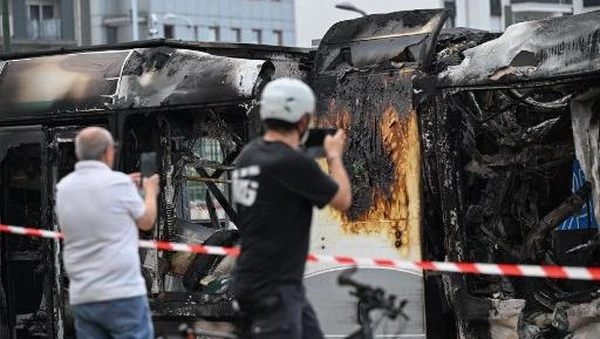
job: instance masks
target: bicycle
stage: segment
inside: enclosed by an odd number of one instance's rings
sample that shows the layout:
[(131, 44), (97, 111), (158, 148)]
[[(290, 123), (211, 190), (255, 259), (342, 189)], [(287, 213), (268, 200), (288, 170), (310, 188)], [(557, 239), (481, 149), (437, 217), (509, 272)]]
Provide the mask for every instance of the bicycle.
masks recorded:
[[(360, 328), (346, 337), (346, 339), (373, 339), (375, 331), (383, 318), (388, 318), (394, 320), (401, 317), (407, 321), (411, 320), (404, 310), (408, 300), (404, 299), (397, 302), (397, 296), (387, 293), (381, 288), (375, 288), (352, 279), (351, 276), (357, 271), (357, 267), (353, 267), (342, 272), (338, 277), (338, 286), (348, 286), (354, 288), (349, 294), (358, 298), (357, 311), (357, 322), (360, 326)], [(186, 324), (182, 324), (179, 329), (179, 333), (187, 339), (222, 338), (229, 339), (236, 339), (240, 338), (234, 334), (210, 331), (195, 327), (191, 327)], [(377, 310), (383, 311), (382, 315), (378, 321), (373, 321), (372, 312)]]
[[(399, 315), (407, 321), (411, 320), (403, 310), (407, 303), (407, 299), (402, 299), (396, 305), (397, 296), (388, 294), (381, 288), (374, 288), (369, 285), (360, 283), (350, 277), (358, 271), (356, 266), (342, 272), (338, 278), (338, 285), (343, 286), (349, 286), (354, 289), (349, 294), (358, 298), (358, 308), (357, 312), (359, 329), (345, 338), (348, 339), (374, 339), (373, 334), (380, 322), (386, 317), (392, 320), (397, 319)], [(380, 310), (384, 312), (379, 320), (375, 323), (372, 318), (371, 313), (376, 310)]]

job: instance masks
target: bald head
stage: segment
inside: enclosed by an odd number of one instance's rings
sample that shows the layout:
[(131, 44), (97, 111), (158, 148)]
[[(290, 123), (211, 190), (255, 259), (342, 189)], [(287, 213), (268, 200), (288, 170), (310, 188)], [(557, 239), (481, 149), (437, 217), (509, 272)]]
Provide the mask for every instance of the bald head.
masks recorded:
[(79, 132), (75, 140), (75, 151), (76, 155), (79, 160), (96, 160), (101, 161), (107, 149), (113, 145), (114, 143), (112, 136), (106, 129), (99, 127), (88, 127)]

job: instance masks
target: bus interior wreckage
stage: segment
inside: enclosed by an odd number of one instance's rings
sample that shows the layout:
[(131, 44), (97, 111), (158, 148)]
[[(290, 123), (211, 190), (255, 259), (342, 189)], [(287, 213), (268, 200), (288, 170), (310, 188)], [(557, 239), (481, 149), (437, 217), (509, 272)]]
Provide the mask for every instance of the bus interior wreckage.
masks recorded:
[[(106, 126), (119, 140), (116, 169), (126, 172), (138, 171), (141, 152), (157, 151), (161, 178), (160, 214), (155, 231), (140, 234), (145, 239), (230, 246), (237, 242), (236, 209), (229, 203), (230, 173), (242, 145), (262, 133), (257, 108), (261, 90), (268, 81), (285, 76), (304, 79), (319, 96), (314, 126), (344, 128), (348, 136), (344, 162), (351, 177), (354, 199), (351, 209), (342, 216), (327, 209), (316, 212), (311, 238), (311, 253), (410, 260), (422, 260), (598, 266), (600, 179), (600, 12), (514, 24), (501, 34), (468, 29), (442, 29), (448, 14), (442, 10), (421, 10), (368, 16), (334, 25), (315, 49), (156, 40), (129, 44), (1, 56), (0, 61), (0, 223), (60, 231), (53, 213), (55, 183), (74, 168), (73, 136), (85, 125)], [(405, 308), (411, 319), (386, 323), (389, 333), (401, 333), (403, 338), (593, 338), (600, 332), (600, 286), (596, 282), (414, 272), (405, 270), (363, 267), (356, 277), (410, 300)], [(0, 236), (0, 334), (1, 338), (73, 337), (73, 328), (67, 305), (68, 280), (61, 266), (61, 242), (4, 234)], [(231, 322), (235, 317), (226, 287), (234, 260), (230, 258), (140, 250), (155, 322), (200, 318), (208, 321)], [(344, 267), (311, 263), (307, 267), (305, 285), (327, 335), (343, 335), (355, 328), (356, 302), (334, 281)]]

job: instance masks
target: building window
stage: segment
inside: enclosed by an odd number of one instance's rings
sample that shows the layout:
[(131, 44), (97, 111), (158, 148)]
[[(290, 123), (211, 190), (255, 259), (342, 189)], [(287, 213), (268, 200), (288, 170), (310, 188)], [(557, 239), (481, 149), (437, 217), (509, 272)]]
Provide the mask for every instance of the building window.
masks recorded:
[(106, 43), (109, 44), (114, 44), (118, 43), (118, 28), (113, 26), (107, 26), (106, 29)]
[(37, 4), (35, 5), (29, 5), (28, 10), (28, 33), (29, 37), (35, 39), (42, 38), (59, 39), (61, 30), (60, 23), (60, 19), (56, 19), (54, 13), (54, 5), (41, 5)]
[(173, 39), (174, 37), (174, 25), (165, 25), (163, 26), (164, 34), (164, 38), (169, 39)]
[(600, 0), (584, 0), (583, 2), (583, 6), (585, 7), (589, 7), (600, 6)]
[(276, 43), (278, 46), (282, 46), (283, 44), (283, 31), (279, 30), (273, 30), (273, 34), (275, 39), (274, 39)]
[(242, 32), (240, 28), (232, 28), (231, 30), (233, 35), (234, 41), (237, 42), (241, 42), (242, 40)]
[(504, 6), (504, 16), (505, 18), (504, 27), (507, 27), (513, 24), (514, 22), (512, 8), (510, 5), (506, 5), (508, 6)]
[(213, 41), (217, 42), (221, 40), (220, 37), (220, 27), (218, 26), (212, 26), (210, 27), (209, 28), (209, 41)]
[(29, 8), (29, 16), (31, 20), (38, 20), (36, 21), (52, 19), (54, 18), (54, 7), (51, 5), (30, 5)]
[(258, 44), (262, 44), (262, 30), (260, 29), (252, 29), (252, 30), (254, 37), (254, 42)]
[(502, 16), (501, 4), (501, 0), (490, 0), (490, 12), (491, 16)]

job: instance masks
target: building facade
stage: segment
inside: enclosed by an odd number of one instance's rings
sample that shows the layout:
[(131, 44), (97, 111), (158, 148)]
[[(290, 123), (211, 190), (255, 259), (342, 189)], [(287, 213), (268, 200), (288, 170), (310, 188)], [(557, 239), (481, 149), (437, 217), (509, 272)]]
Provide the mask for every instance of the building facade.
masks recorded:
[(513, 23), (540, 19), (550, 17), (557, 17), (567, 15), (573, 15), (600, 9), (600, 0), (540, 0), (536, 1), (520, 0), (502, 0), (503, 14), (503, 19), (505, 27)]
[(512, 24), (520, 22), (567, 15), (573, 15), (591, 11), (600, 10), (600, 0), (482, 0), (444, 0), (444, 6), (451, 11), (449, 22), (449, 26), (456, 27), (466, 27), (480, 29), (495, 32), (499, 32), (503, 31)]
[(447, 24), (448, 27), (466, 27), (480, 29), (488, 31), (497, 32), (502, 31), (503, 27), (501, 23), (501, 7), (493, 0), (444, 0), (444, 7), (448, 9), (450, 14)]
[[(164, 38), (194, 41), (203, 41), (251, 43), (294, 46), (296, 42), (294, 0), (135, 0), (73, 0), (9, 0), (9, 19), (11, 35), (11, 48), (12, 52), (83, 45), (110, 44), (155, 38)], [(137, 4), (137, 36), (134, 38), (132, 7)]]
[(135, 39), (131, 23), (133, 1), (125, 0), (90, 0), (91, 44), (97, 44), (125, 42), (139, 39), (158, 38), (178, 39), (192, 41), (234, 42), (293, 46), (296, 42), (294, 0), (169, 0), (137, 0), (137, 18), (138, 26), (137, 39)]
[[(36, 50), (48, 48), (56, 48), (74, 46), (82, 43), (81, 28), (81, 15), (85, 1), (79, 0), (9, 0), (9, 22), (11, 34), (11, 51), (18, 51)], [(0, 15), (0, 28), (2, 24), (2, 19)], [(0, 29), (0, 36), (3, 34)]]
[[(12, 51), (21, 51), (82, 45), (111, 44), (153, 38), (164, 38), (197, 41), (235, 42), (293, 46), (297, 44), (296, 33), (295, 0), (96, 0), (9, 0), (9, 7)], [(428, 6), (448, 8), (450, 15), (446, 27), (467, 27), (496, 32), (500, 32), (513, 23), (550, 17), (577, 14), (600, 9), (600, 0), (439, 0), (430, 2)], [(133, 5), (137, 5), (137, 35), (133, 28)]]

